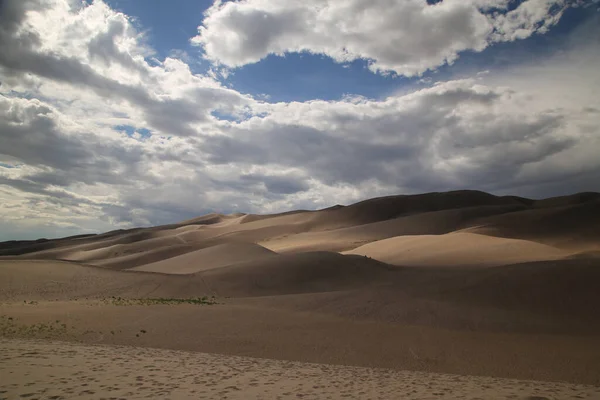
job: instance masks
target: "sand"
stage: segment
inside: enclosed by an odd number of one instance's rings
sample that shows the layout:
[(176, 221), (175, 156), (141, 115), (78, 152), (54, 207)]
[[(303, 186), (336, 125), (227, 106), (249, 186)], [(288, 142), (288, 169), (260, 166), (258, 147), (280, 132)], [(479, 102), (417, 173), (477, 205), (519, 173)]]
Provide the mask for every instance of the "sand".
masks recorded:
[[(157, 394), (172, 398), (299, 398), (423, 398), (599, 398), (597, 389), (580, 385), (600, 385), (600, 230), (600, 195), (592, 193), (540, 200), (465, 191), (408, 196), (392, 196), (316, 211), (294, 211), (275, 215), (211, 214), (174, 224), (57, 239), (0, 243), (0, 337), (8, 355), (0, 360), (1, 386), (8, 371), (11, 380), (0, 397), (49, 398), (53, 397), (132, 398)], [(230, 372), (235, 363), (244, 366), (243, 371)], [(58, 366), (53, 374), (47, 366), (50, 361)]]
[(13, 340), (0, 340), (0, 351), (3, 355), (0, 365), (0, 375), (9, 379), (0, 382), (0, 397), (5, 398), (57, 399), (74, 398), (88, 399), (117, 398), (138, 399), (147, 398), (194, 399), (202, 398), (245, 399), (285, 398), (293, 399), (382, 399), (425, 399), (429, 398), (460, 399), (517, 399), (530, 400), (567, 398), (591, 399), (600, 398), (600, 388), (595, 386), (417, 372), (305, 363), (124, 346), (94, 346), (56, 342)]
[[(429, 253), (432, 247), (445, 258), (444, 248), (454, 252), (457, 246), (462, 248), (457, 254), (449, 254), (455, 265), (463, 261), (495, 265), (525, 261), (537, 261), (566, 257), (572, 254), (599, 251), (600, 233), (597, 228), (600, 223), (600, 198), (588, 194), (538, 201), (512, 197), (497, 197), (481, 192), (461, 191), (445, 193), (435, 193), (413, 196), (395, 196), (369, 200), (349, 206), (341, 206), (313, 212), (301, 211), (268, 216), (212, 214), (170, 225), (47, 241), (0, 243), (0, 256), (34, 259), (66, 260), (118, 269), (136, 268), (143, 270), (144, 266), (177, 257), (176, 264), (195, 265), (190, 269), (182, 268), (181, 274), (224, 265), (218, 258), (227, 257), (235, 261), (254, 257), (247, 248), (232, 249), (206, 257), (205, 266), (200, 266), (196, 256), (184, 257), (185, 254), (220, 245), (256, 244), (278, 253), (296, 253), (316, 251), (349, 252), (359, 247), (382, 240), (410, 236), (450, 235), (437, 242), (419, 243), (419, 250)], [(530, 242), (491, 241), (485, 238), (505, 238)], [(502, 249), (521, 254), (508, 260)], [(474, 237), (465, 233), (479, 234), (486, 237), (473, 242)], [(380, 261), (387, 261), (391, 256), (385, 251)], [(156, 264), (157, 271), (173, 269)], [(419, 238), (428, 242), (433, 238)], [(478, 249), (479, 244), (489, 248)]]
[(277, 254), (257, 244), (245, 243), (226, 243), (213, 246), (156, 262), (146, 264), (130, 269), (134, 271), (156, 272), (174, 274), (191, 274), (197, 272), (226, 266), (249, 261), (262, 261)]
[(526, 240), (493, 237), (466, 232), (454, 232), (449, 234), (439, 235), (405, 235), (372, 242), (344, 253), (362, 255), (370, 257), (393, 265), (414, 266), (473, 266), (477, 267), (494, 266), (537, 261), (564, 259), (573, 253), (550, 246)]

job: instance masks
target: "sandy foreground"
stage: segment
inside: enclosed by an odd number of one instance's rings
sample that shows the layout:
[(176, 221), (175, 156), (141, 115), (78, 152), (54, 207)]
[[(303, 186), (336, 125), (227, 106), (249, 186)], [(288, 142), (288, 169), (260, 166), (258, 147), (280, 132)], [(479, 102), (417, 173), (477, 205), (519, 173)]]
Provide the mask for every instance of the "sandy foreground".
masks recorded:
[(309, 399), (439, 399), (600, 399), (600, 387), (576, 384), (545, 382), (444, 374), (304, 363), (254, 358), (125, 346), (89, 345), (48, 341), (12, 339), (0, 339), (0, 399), (127, 399), (142, 398), (187, 399), (209, 398), (234, 399), (296, 398)]
[(0, 243), (0, 399), (147, 398), (269, 399), (273, 398), (494, 399), (600, 399), (600, 193), (582, 193), (543, 201), (471, 191), (392, 196), (316, 211), (297, 211), (275, 215), (211, 214), (174, 224), (57, 239)]

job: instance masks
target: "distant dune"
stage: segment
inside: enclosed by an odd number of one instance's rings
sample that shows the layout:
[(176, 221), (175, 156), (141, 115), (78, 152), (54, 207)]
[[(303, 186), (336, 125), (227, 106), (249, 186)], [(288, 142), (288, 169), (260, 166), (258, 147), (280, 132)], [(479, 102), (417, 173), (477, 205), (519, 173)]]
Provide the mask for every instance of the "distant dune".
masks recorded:
[(347, 252), (347, 254), (365, 255), (390, 264), (410, 266), (473, 266), (477, 267), (502, 265), (533, 261), (562, 259), (570, 255), (571, 253), (547, 245), (525, 240), (493, 237), (465, 232), (455, 232), (441, 235), (413, 235), (399, 236), (369, 243)]
[(208, 283), (221, 295), (240, 297), (281, 295), (301, 293), (327, 292), (367, 287), (382, 279), (391, 268), (380, 262), (350, 255), (346, 256), (329, 252), (312, 252), (299, 254), (282, 255), (265, 259), (249, 261), (224, 268), (207, 271), (203, 276)]
[[(59, 259), (108, 265), (107, 260), (180, 244), (192, 245), (191, 250), (232, 242), (258, 243), (276, 252), (333, 251), (347, 251), (372, 242), (399, 236), (447, 234), (461, 230), (485, 235), (527, 240), (561, 248), (581, 251), (598, 249), (600, 218), (600, 194), (586, 193), (545, 200), (533, 200), (510, 196), (499, 197), (476, 191), (458, 191), (408, 196), (392, 196), (368, 200), (348, 206), (338, 206), (318, 211), (299, 211), (264, 216), (239, 214), (229, 215), (213, 214), (165, 226), (111, 232), (104, 234), (43, 241), (0, 242), (0, 256), (18, 256), (30, 259)], [(160, 261), (156, 259), (145, 263)]]
[(256, 244), (246, 243), (225, 243), (198, 250), (174, 257), (150, 263), (130, 269), (136, 271), (154, 272), (172, 274), (191, 274), (197, 272), (226, 266), (238, 263), (251, 261), (260, 262), (277, 254), (267, 249)]
[[(314, 211), (301, 210), (271, 215), (233, 214), (211, 214), (169, 225), (116, 231), (51, 240), (0, 242), (0, 336), (153, 347), (312, 362), (543, 380), (559, 380), (600, 385), (600, 354), (600, 193), (586, 193), (541, 200), (509, 196), (498, 197), (475, 190), (405, 196), (390, 196)], [(58, 335), (55, 325), (57, 320), (67, 327)]]

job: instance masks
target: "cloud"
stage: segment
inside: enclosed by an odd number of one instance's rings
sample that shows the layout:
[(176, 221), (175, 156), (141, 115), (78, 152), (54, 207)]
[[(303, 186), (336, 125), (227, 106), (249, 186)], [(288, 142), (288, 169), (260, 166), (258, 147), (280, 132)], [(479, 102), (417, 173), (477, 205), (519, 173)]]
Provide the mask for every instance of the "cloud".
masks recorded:
[(213, 79), (193, 77), (186, 64), (174, 59), (167, 59), (157, 67), (150, 67), (142, 55), (148, 52), (141, 38), (124, 15), (113, 11), (100, 1), (81, 8), (75, 8), (65, 1), (55, 0), (51, 2), (30, 1), (20, 5), (15, 0), (1, 3), (9, 12), (3, 14), (7, 24), (0, 32), (0, 65), (3, 75), (10, 77), (31, 75), (57, 82), (62, 82), (81, 90), (91, 90), (100, 97), (126, 102), (140, 110), (148, 125), (168, 135), (195, 135), (192, 125), (206, 121), (214, 110), (226, 110), (233, 113), (248, 101), (245, 96), (223, 87)]
[(27, 161), (28, 165), (48, 167), (62, 169), (76, 168), (90, 158), (91, 154), (81, 141), (60, 132), (52, 109), (47, 105), (36, 99), (31, 100), (15, 98), (0, 96), (0, 152), (18, 159)]
[(487, 87), (471, 79), (447, 82), (406, 95), (391, 96), (383, 101), (335, 102), (318, 101), (271, 105), (267, 116), (254, 118), (230, 126), (226, 134), (206, 138), (202, 146), (211, 164), (234, 163), (245, 165), (279, 166), (304, 169), (310, 177), (328, 185), (342, 184), (360, 186), (374, 179), (389, 187), (406, 188), (418, 192), (441, 188), (472, 187), (493, 190), (518, 181), (524, 167), (533, 163), (542, 163), (576, 145), (584, 135), (567, 122), (579, 118), (595, 121), (593, 114), (578, 110), (530, 109), (535, 100), (507, 88)]
[(269, 193), (277, 195), (287, 195), (307, 191), (310, 187), (307, 181), (307, 177), (297, 174), (290, 173), (286, 174), (267, 175), (256, 173), (251, 173), (249, 174), (241, 175), (241, 181), (264, 186), (261, 191), (266, 191), (267, 195)]
[(452, 64), (463, 51), (481, 51), (493, 43), (527, 38), (535, 33), (544, 33), (559, 20), (565, 8), (575, 2), (564, 0), (526, 0), (510, 11), (510, 0), (445, 0), (431, 5), (425, 0), (350, 0), (346, 1), (322, 0), (309, 0), (292, 4), (271, 0), (243, 0), (232, 2), (218, 1), (206, 11), (197, 35), (190, 41), (203, 48), (206, 57), (216, 63), (234, 67), (257, 62), (271, 54), (280, 55), (293, 52), (307, 52), (326, 55), (341, 63), (359, 59), (370, 60), (370, 69), (376, 72), (393, 72), (407, 76), (414, 76), (447, 63)]
[[(394, 93), (382, 100), (350, 95), (340, 100), (271, 103), (224, 86), (209, 74), (195, 74), (183, 59), (156, 60), (143, 35), (134, 30), (129, 18), (98, 0), (91, 4), (59, 0), (22, 2), (15, 0), (0, 2), (0, 204), (0, 224), (19, 237), (25, 232), (49, 236), (169, 223), (210, 212), (278, 212), (296, 208), (315, 209), (380, 195), (469, 188), (533, 196), (545, 196), (585, 190), (600, 190), (600, 131), (600, 102), (596, 92), (599, 76), (594, 67), (600, 62), (597, 19), (592, 18), (565, 42), (565, 51), (530, 65), (522, 63), (510, 70), (494, 71), (469, 78), (438, 82), (423, 89)], [(407, 32), (397, 33), (398, 49), (387, 49), (387, 41), (381, 39), (380, 59), (362, 52), (356, 56), (372, 58), (379, 67), (399, 61), (415, 73), (443, 62), (461, 47), (478, 47), (467, 21), (487, 20), (483, 43), (514, 39), (503, 34), (518, 29), (540, 30), (560, 8), (544, 8), (549, 2), (528, 2), (540, 14), (522, 9), (512, 16), (500, 7), (500, 15), (512, 19), (508, 29), (488, 28), (501, 19), (491, 7), (499, 7), (499, 1), (457, 2), (446, 0), (430, 11), (421, 1), (391, 2), (386, 6), (400, 8), (379, 13), (383, 35), (387, 17), (401, 11), (416, 18), (433, 11), (442, 29), (457, 18), (465, 23), (457, 32), (444, 32), (443, 42), (426, 54)], [(259, 38), (238, 55), (248, 60), (283, 43), (281, 52), (288, 51), (289, 31), (304, 31), (312, 11), (299, 3), (298, 7), (272, 11), (256, 32)], [(249, 31), (246, 7), (273, 7), (267, 0), (217, 4), (209, 11), (205, 25), (213, 16), (218, 19), (237, 11), (239, 21), (221, 31), (225, 39), (232, 28)], [(361, 21), (385, 3), (375, 1), (363, 6), (364, 12), (353, 12)], [(356, 2), (341, 2), (334, 8), (324, 1), (319, 14), (360, 5)], [(328, 36), (323, 46), (344, 45), (345, 37)], [(283, 22), (273, 22), (280, 35), (271, 38), (271, 19), (287, 12)], [(358, 31), (353, 37), (369, 49), (369, 37)], [(118, 128), (125, 126), (148, 133), (142, 138)], [(350, 27), (367, 29), (357, 22)]]

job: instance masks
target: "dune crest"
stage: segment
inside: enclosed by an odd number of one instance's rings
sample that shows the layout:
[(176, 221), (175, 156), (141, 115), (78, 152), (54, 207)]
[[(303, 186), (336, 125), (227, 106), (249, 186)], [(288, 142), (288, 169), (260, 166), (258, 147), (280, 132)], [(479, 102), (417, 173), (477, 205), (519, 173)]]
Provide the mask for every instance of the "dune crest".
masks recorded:
[(494, 237), (465, 232), (454, 232), (441, 235), (414, 235), (398, 236), (369, 243), (343, 253), (367, 256), (393, 265), (416, 266), (476, 266), (487, 267), (534, 261), (540, 261), (561, 259), (570, 256), (570, 252), (542, 244), (525, 240)]
[(134, 271), (153, 272), (171, 274), (192, 274), (197, 272), (226, 266), (243, 262), (247, 262), (251, 260), (261, 262), (277, 254), (257, 244), (247, 243), (225, 243), (194, 251), (181, 255), (135, 267), (129, 270)]

